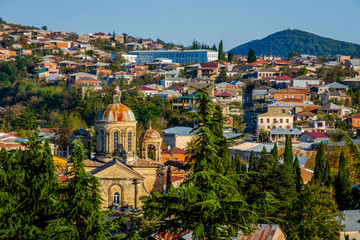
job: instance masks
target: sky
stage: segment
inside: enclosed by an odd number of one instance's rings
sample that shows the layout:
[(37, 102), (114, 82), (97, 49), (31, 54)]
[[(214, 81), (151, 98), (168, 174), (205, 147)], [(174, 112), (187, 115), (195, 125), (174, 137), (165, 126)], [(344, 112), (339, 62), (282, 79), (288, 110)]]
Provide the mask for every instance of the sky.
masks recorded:
[(155, 39), (159, 38), (167, 42), (172, 42), (177, 44), (190, 45), (193, 39), (210, 45), (217, 44), (223, 39), (225, 51), (234, 47), (252, 40), (263, 38), (271, 34), (291, 27), (334, 39), (360, 44), (360, 0), (272, 0), (223, 0), (219, 1), (211, 0), (183, 0), (179, 1), (169, 0), (100, 0), (63, 0), (59, 1), (45, 0), (0, 0), (0, 17), (7, 22), (41, 27), (46, 24), (48, 30), (76, 32), (78, 34), (102, 32), (106, 33), (110, 32), (123, 33), (137, 37)]

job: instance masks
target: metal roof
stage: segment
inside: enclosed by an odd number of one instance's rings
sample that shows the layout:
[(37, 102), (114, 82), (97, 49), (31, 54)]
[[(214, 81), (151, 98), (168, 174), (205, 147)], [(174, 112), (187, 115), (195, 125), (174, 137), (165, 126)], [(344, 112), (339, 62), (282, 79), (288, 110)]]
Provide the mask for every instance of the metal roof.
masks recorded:
[(347, 85), (336, 82), (332, 82), (332, 83), (322, 86), (322, 87), (326, 87), (338, 89), (345, 89), (349, 87)]
[(360, 231), (360, 224), (358, 221), (360, 218), (360, 214), (359, 210), (345, 210), (341, 212), (343, 213), (345, 219), (341, 221), (342, 222), (340, 223), (345, 225), (345, 228), (341, 231), (345, 232), (356, 231)]
[(111, 121), (130, 122), (135, 122), (136, 120), (134, 115), (132, 111), (126, 106), (122, 104), (118, 103), (116, 104), (110, 104), (103, 109), (99, 114), (97, 118), (98, 121)]
[(271, 129), (270, 134), (277, 134), (290, 135), (291, 133), (290, 131), (282, 128), (277, 128), (272, 130)]
[(193, 128), (189, 127), (180, 126), (176, 127), (175, 127), (162, 130), (160, 130), (166, 134), (170, 134), (183, 135), (194, 135), (194, 133), (192, 133)]

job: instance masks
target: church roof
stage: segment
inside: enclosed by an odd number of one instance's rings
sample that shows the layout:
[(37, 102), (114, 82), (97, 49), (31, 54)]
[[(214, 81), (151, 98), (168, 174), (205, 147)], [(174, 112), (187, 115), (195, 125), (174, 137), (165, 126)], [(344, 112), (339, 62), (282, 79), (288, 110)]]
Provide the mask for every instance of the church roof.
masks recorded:
[(152, 128), (146, 130), (141, 134), (141, 138), (156, 139), (162, 138), (161, 137), (158, 131), (154, 129), (150, 129)]
[[(110, 168), (114, 166), (120, 168), (121, 170), (119, 171), (124, 172), (126, 172), (131, 176), (138, 179), (144, 179), (144, 177), (134, 170), (128, 166), (122, 163), (118, 160), (115, 159), (110, 162), (104, 165), (103, 166), (93, 170), (90, 172), (94, 175), (98, 174), (103, 171), (105, 171)], [(124, 178), (125, 176), (126, 178), (125, 174), (122, 174)], [(109, 177), (111, 177), (110, 175)], [(128, 176), (127, 177), (128, 179)]]
[(99, 114), (97, 118), (98, 121), (109, 121), (128, 122), (135, 122), (136, 120), (133, 112), (126, 106), (120, 103), (113, 103), (115, 104), (110, 104), (103, 109)]
[(79, 127), (81, 128), (76, 130), (72, 133), (71, 138), (82, 137), (86, 137), (90, 138), (91, 136), (89, 132), (81, 127)]

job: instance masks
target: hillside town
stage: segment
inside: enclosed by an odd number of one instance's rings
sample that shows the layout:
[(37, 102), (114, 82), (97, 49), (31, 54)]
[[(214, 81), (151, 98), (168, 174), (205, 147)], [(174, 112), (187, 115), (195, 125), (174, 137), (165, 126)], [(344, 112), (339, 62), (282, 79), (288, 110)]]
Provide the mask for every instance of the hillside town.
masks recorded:
[[(258, 55), (252, 48), (246, 56), (223, 51), (223, 41), (211, 47), (194, 40), (190, 46), (177, 45), (160, 40), (146, 39), (115, 32), (106, 34), (101, 32), (78, 35), (72, 32), (48, 31), (46, 26), (39, 28), (10, 23), (0, 20), (0, 117), (1, 177), (5, 176), (7, 158), (19, 151), (25, 155), (37, 141), (43, 142), (41, 149), (48, 146), (55, 168), (56, 181), (62, 186), (71, 186), (75, 171), (81, 164), (89, 179), (97, 178), (100, 210), (111, 211), (110, 218), (129, 217), (109, 235), (134, 236), (128, 239), (191, 239), (198, 229), (190, 224), (182, 227), (173, 221), (171, 232), (165, 223), (156, 228), (154, 220), (142, 219), (140, 223), (133, 219), (157, 213), (152, 199), (173, 194), (194, 180), (194, 174), (206, 167), (196, 165), (202, 138), (219, 138), (217, 157), (227, 158), (237, 164), (232, 170), (224, 163), (224, 171), (245, 174), (255, 172), (264, 177), (249, 176), (244, 184), (247, 198), (242, 199), (255, 211), (256, 194), (272, 192), (271, 198), (262, 198), (266, 214), (253, 222), (236, 227), (236, 239), (282, 239), (360, 239), (360, 173), (360, 58), (345, 55), (319, 56), (294, 51), (283, 57), (272, 54)], [(330, 211), (337, 218), (328, 217), (340, 226), (323, 238), (293, 238), (300, 230), (285, 222), (300, 209), (315, 209), (317, 205), (306, 205), (307, 194), (314, 192), (324, 200), (334, 199), (332, 203), (323, 202), (334, 209), (320, 209), (321, 214)], [(290, 199), (290, 190), (282, 191), (279, 187), (288, 187), (285, 176), (294, 178), (294, 193), (299, 200)], [(17, 239), (16, 235), (0, 231), (0, 239)], [(203, 129), (216, 121), (207, 119), (219, 119), (221, 127)], [(75, 159), (82, 150), (85, 156), (78, 167)], [(285, 202), (292, 202), (297, 209), (284, 209)], [(316, 192), (314, 182), (318, 182), (323, 192)], [(271, 166), (289, 166), (272, 171)], [(280, 202), (267, 205), (279, 196)], [(214, 110), (205, 110), (205, 102)], [(0, 200), (5, 206), (13, 203)], [(212, 239), (206, 234), (200, 239)], [(163, 211), (171, 214), (174, 209)], [(316, 231), (311, 226), (307, 231)], [(2, 184), (9, 180), (0, 180)], [(208, 145), (214, 144), (210, 139)]]

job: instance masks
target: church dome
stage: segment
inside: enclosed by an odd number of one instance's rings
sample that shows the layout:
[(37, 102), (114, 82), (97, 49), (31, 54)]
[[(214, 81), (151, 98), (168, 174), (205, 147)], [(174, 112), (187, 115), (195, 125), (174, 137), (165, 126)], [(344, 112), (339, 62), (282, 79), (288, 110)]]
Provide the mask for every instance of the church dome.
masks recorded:
[(72, 133), (71, 138), (83, 137), (90, 138), (91, 136), (89, 132), (81, 127), (79, 127), (81, 128), (76, 130)]
[(112, 103), (114, 104), (110, 104), (103, 109), (99, 114), (97, 118), (98, 121), (109, 121), (128, 122), (135, 122), (136, 120), (133, 112), (126, 106), (120, 103)]
[(161, 137), (158, 131), (155, 130), (150, 128), (151, 129), (146, 130), (141, 134), (141, 138), (156, 139), (162, 138)]

